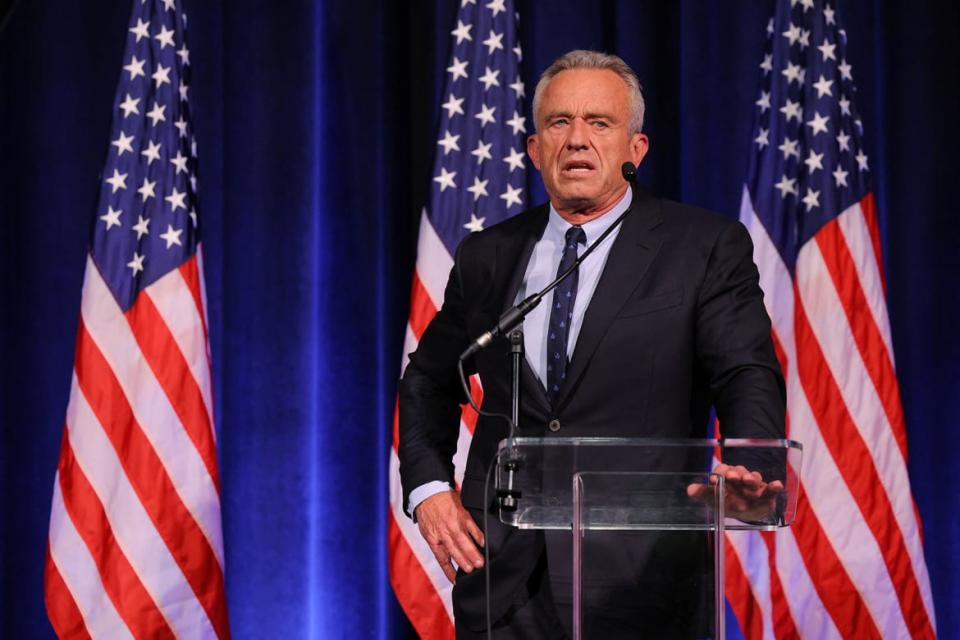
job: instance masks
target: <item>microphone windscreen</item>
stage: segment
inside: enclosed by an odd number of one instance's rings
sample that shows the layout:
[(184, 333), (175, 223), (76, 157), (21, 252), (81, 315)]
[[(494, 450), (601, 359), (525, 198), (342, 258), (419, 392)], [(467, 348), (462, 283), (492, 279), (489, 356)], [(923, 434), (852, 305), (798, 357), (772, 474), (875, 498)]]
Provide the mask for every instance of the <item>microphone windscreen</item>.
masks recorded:
[(624, 162), (621, 167), (622, 175), (624, 179), (631, 183), (635, 182), (637, 169), (635, 165), (631, 162)]

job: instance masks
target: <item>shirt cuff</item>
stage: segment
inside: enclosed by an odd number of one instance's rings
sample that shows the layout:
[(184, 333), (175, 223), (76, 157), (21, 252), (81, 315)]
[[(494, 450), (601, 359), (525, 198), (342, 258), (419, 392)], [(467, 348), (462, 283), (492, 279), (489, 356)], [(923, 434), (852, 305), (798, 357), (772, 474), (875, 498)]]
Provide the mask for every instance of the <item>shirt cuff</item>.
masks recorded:
[(431, 496), (453, 489), (449, 483), (442, 481), (432, 481), (417, 487), (411, 491), (408, 501), (408, 515), (416, 522), (415, 512), (418, 505)]

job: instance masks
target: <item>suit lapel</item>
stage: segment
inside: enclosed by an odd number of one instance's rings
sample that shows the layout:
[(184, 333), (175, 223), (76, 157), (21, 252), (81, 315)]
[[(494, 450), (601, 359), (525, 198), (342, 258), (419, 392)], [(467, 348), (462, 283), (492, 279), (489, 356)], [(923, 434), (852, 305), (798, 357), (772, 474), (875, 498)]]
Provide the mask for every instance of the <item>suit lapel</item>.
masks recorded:
[[(535, 245), (543, 234), (548, 218), (549, 208), (545, 205), (528, 214), (529, 222), (515, 242), (499, 244), (497, 248), (497, 267), (507, 273), (511, 273), (499, 313), (503, 312), (514, 305)], [(532, 370), (525, 356), (522, 363), (521, 378), (522, 386), (527, 393), (528, 401), (535, 403), (541, 412), (549, 414), (550, 406), (545, 389)]]
[(661, 213), (658, 201), (640, 190), (635, 188), (631, 212), (625, 217), (587, 310), (567, 372), (566, 379), (558, 398), (558, 408), (563, 406), (571, 389), (575, 387), (597, 347), (618, 312), (639, 284), (659, 251), (663, 239), (657, 229), (661, 221)]

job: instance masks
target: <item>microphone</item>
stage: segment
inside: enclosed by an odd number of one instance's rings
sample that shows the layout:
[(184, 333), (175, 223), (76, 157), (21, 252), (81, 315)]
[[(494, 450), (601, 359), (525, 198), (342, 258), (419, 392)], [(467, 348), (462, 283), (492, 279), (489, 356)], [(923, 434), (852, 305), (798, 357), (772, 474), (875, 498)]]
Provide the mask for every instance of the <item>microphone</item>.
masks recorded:
[[(632, 208), (631, 206), (592, 244), (577, 259), (570, 268), (539, 292), (528, 297), (502, 314), (494, 327), (484, 333), (479, 337), (460, 355), (459, 360), (463, 361), (490, 345), (495, 338), (508, 333), (522, 322), (525, 317), (539, 304), (544, 296), (551, 291), (573, 273), (577, 268), (606, 238), (623, 220)], [(623, 163), (621, 167), (622, 176), (632, 187), (636, 187), (636, 179), (637, 167), (630, 161)]]

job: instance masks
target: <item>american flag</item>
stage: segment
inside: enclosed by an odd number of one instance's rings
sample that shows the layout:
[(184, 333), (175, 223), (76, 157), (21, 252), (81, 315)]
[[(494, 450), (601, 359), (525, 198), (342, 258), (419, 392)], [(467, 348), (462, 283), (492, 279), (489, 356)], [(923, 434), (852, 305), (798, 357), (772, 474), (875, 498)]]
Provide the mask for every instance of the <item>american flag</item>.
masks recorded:
[(727, 594), (746, 637), (881, 638), (934, 637), (935, 614), (921, 540), (921, 523), (913, 501), (907, 471), (907, 447), (888, 318), (877, 216), (871, 188), (870, 160), (865, 150), (846, 36), (835, 8), (821, 0), (779, 0), (767, 28), (767, 46), (761, 65), (761, 89), (756, 101), (751, 157), (739, 218), (751, 232), (776, 348), (788, 386), (788, 436), (805, 444), (797, 522), (779, 534), (734, 532), (727, 536)]
[(209, 354), (197, 210), (197, 160), (189, 109), (190, 52), (185, 39), (187, 20), (177, 0), (135, 0), (113, 110), (112, 130), (86, 265), (70, 397), (53, 493), (45, 581), (46, 604), (50, 620), (59, 637), (149, 637), (228, 638), (229, 634), (224, 588), (224, 567)]
[[(402, 367), (406, 367), (406, 355), (414, 351), (423, 332), (443, 302), (443, 295), (456, 247), (466, 235), (496, 223), (524, 209), (526, 176), (524, 144), (527, 125), (521, 110), (525, 89), (519, 74), (521, 51), (517, 31), (517, 15), (510, 0), (463, 1), (452, 33), (452, 50), (444, 84), (441, 122), (438, 135), (429, 205), (422, 214)], [(401, 605), (421, 638), (454, 638), (450, 585), (415, 525), (404, 512), (397, 457), (398, 432), (396, 414), (390, 464), (390, 512), (388, 520), (389, 567), (392, 585)], [(477, 415), (471, 410), (463, 412), (455, 463), (457, 484), (461, 479)], [(481, 391), (474, 380), (474, 394), (479, 402)]]

